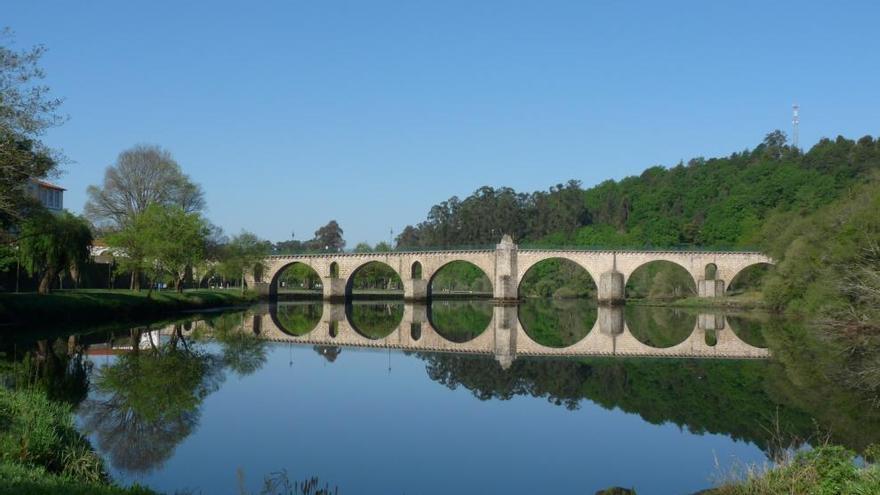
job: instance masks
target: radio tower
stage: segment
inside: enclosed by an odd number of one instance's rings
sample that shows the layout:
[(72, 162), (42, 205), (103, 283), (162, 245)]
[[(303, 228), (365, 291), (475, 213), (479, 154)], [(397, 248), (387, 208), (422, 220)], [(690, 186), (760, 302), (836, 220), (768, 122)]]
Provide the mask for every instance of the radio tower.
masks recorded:
[(793, 111), (792, 123), (793, 127), (792, 138), (792, 146), (797, 149), (799, 149), (799, 105), (795, 103), (792, 107)]

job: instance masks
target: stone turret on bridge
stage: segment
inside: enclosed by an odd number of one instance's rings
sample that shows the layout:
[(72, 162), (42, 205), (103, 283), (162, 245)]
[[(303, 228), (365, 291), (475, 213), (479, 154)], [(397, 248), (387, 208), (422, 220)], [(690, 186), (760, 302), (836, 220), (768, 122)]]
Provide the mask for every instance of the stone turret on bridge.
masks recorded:
[(566, 259), (582, 267), (597, 284), (599, 302), (614, 304), (624, 301), (626, 297), (625, 287), (629, 278), (639, 267), (654, 261), (667, 261), (680, 266), (691, 275), (700, 297), (719, 297), (724, 295), (726, 287), (740, 271), (755, 264), (773, 264), (773, 260), (758, 252), (692, 251), (587, 250), (567, 249), (520, 249), (506, 234), (494, 249), (415, 251), (401, 251), (374, 253), (340, 253), (277, 255), (268, 257), (265, 261), (266, 268), (261, 279), (247, 278), (247, 284), (264, 296), (273, 297), (277, 294), (279, 275), (289, 266), (300, 263), (313, 269), (322, 279), (323, 299), (333, 301), (340, 301), (351, 297), (354, 275), (361, 268), (370, 262), (380, 262), (392, 268), (402, 280), (405, 300), (422, 301), (431, 298), (431, 281), (441, 268), (452, 262), (461, 261), (469, 262), (483, 271), (492, 282), (494, 299), (501, 303), (519, 301), (519, 287), (525, 274), (536, 264), (549, 259)]

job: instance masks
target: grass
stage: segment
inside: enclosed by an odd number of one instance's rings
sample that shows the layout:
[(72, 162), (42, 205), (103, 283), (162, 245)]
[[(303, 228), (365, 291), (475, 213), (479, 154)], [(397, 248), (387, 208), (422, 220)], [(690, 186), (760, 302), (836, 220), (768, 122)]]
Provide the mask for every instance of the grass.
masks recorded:
[[(870, 462), (861, 463), (857, 461), (855, 453), (841, 446), (825, 445), (812, 450), (798, 453), (785, 462), (772, 469), (764, 469), (753, 466), (747, 467), (743, 473), (732, 473), (730, 477), (734, 479), (704, 493), (715, 495), (767, 495), (786, 494), (809, 495), (867, 495), (880, 493), (880, 465)], [(880, 448), (875, 446), (866, 452), (866, 456), (869, 460), (876, 461), (875, 455), (880, 453)]]
[(74, 290), (56, 291), (46, 295), (34, 293), (23, 293), (19, 294), (7, 293), (0, 294), (0, 324), (20, 326), (38, 324), (80, 322), (96, 322), (122, 318), (128, 319), (161, 316), (186, 310), (198, 310), (221, 307), (249, 304), (257, 299), (253, 293), (242, 294), (234, 290), (189, 290), (179, 294), (172, 291), (153, 292), (149, 295), (147, 291), (104, 290)]
[(66, 493), (75, 494), (151, 494), (155, 492), (140, 487), (122, 488), (112, 484), (101, 459), (92, 449), (88, 441), (75, 429), (70, 406), (49, 400), (40, 390), (10, 390), (0, 389), (0, 481), (0, 495), (25, 493), (32, 494)]
[(627, 299), (627, 304), (649, 306), (685, 307), (686, 308), (716, 308), (738, 310), (766, 310), (768, 307), (760, 292), (744, 292), (716, 298), (689, 297), (680, 299), (670, 300), (642, 299)]

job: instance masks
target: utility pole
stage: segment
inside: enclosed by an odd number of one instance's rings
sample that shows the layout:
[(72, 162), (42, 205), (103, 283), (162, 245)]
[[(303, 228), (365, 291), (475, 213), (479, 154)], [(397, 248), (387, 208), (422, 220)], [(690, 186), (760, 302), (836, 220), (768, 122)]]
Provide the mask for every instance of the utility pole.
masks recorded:
[(793, 124), (792, 137), (792, 145), (794, 148), (799, 149), (799, 105), (795, 103), (792, 108), (793, 109), (792, 126)]

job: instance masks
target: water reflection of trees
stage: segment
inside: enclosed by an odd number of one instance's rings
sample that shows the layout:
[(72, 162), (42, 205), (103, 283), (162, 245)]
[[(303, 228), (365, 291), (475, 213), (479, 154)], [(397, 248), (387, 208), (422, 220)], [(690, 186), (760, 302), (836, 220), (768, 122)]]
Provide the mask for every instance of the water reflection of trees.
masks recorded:
[[(201, 403), (208, 395), (218, 389), (223, 380), (223, 360), (196, 347), (183, 336), (182, 325), (175, 325), (172, 335), (164, 342), (157, 342), (148, 334), (150, 349), (140, 350), (135, 343), (132, 352), (119, 355), (112, 365), (101, 367), (97, 372), (94, 380), (95, 396), (82, 404), (80, 410), (86, 430), (95, 434), (100, 449), (108, 454), (113, 465), (122, 470), (133, 472), (148, 472), (161, 466), (172, 454), (178, 443), (188, 436), (198, 424)], [(141, 335), (135, 335), (134, 343), (141, 342)]]
[(731, 435), (734, 439), (752, 441), (768, 452), (776, 448), (775, 437), (769, 433), (778, 423), (780, 431), (774, 434), (793, 441), (809, 437), (815, 432), (811, 417), (801, 410), (773, 400), (764, 389), (763, 385), (768, 363), (759, 361), (733, 361), (593, 358), (580, 360), (520, 358), (505, 372), (491, 357), (441, 354), (422, 355), (430, 378), (452, 389), (463, 386), (481, 400), (507, 400), (517, 395), (526, 395), (546, 398), (549, 402), (576, 410), (585, 399), (608, 409), (618, 408), (626, 412), (637, 414), (650, 423), (659, 424), (670, 422), (695, 433), (718, 433)]
[(351, 325), (358, 333), (367, 338), (377, 340), (385, 337), (392, 333), (399, 325), (403, 317), (404, 304), (400, 302), (369, 302), (363, 303), (347, 304), (345, 308), (347, 318)]
[(696, 314), (677, 308), (633, 305), (625, 307), (624, 313), (627, 326), (634, 337), (643, 344), (657, 348), (671, 347), (684, 341), (693, 333), (696, 325)]
[(582, 340), (591, 330), (595, 324), (597, 317), (597, 308), (592, 300), (582, 299), (527, 299), (519, 307), (518, 313), (520, 322), (525, 332), (531, 339), (539, 344), (550, 347), (568, 347)]
[(323, 312), (323, 304), (319, 302), (315, 303), (309, 303), (279, 304), (273, 309), (272, 314), (281, 330), (294, 336), (302, 336), (312, 331), (320, 322)]
[[(173, 324), (170, 335), (163, 335), (146, 328), (133, 330), (130, 336), (131, 351), (118, 356), (112, 364), (99, 368), (94, 376), (92, 397), (82, 403), (79, 410), (85, 429), (96, 436), (98, 445), (109, 457), (114, 467), (125, 471), (143, 473), (159, 468), (173, 453), (177, 445), (194, 431), (199, 421), (202, 403), (207, 396), (219, 389), (228, 371), (241, 377), (256, 372), (265, 364), (267, 357), (267, 342), (250, 332), (244, 331), (243, 324), (248, 315), (244, 313), (226, 313), (192, 325), (192, 322)], [(217, 345), (205, 345), (209, 341)]]
[(452, 342), (461, 343), (469, 341), (483, 333), (488, 327), (492, 318), (493, 307), (491, 301), (485, 300), (445, 300), (432, 302), (429, 307), (429, 318), (434, 329), (444, 338)]

